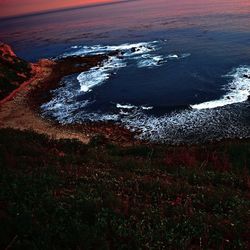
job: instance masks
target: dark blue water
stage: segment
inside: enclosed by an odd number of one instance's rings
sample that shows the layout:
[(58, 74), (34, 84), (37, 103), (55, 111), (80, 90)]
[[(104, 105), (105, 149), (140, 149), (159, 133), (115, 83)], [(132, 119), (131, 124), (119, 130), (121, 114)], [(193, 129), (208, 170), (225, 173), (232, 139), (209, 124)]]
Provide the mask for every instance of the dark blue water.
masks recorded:
[[(250, 133), (249, 104), (246, 97), (250, 90), (250, 83), (244, 75), (250, 73), (250, 6), (249, 1), (241, 0), (225, 0), (197, 1), (193, 0), (167, 1), (160, 0), (154, 1), (146, 0), (142, 1), (130, 1), (123, 3), (53, 12), (16, 18), (0, 20), (0, 39), (12, 45), (19, 56), (34, 62), (40, 58), (48, 58), (77, 53), (84, 50), (82, 46), (101, 45), (114, 45), (158, 42), (154, 51), (140, 53), (138, 57), (131, 55), (121, 61), (127, 66), (115, 68), (108, 72), (107, 79), (90, 88), (91, 91), (79, 91), (84, 82), (80, 82), (77, 75), (67, 77), (62, 81), (62, 86), (54, 95), (54, 100), (42, 110), (45, 114), (61, 122), (82, 122), (86, 120), (112, 120), (122, 123), (132, 129), (139, 129), (142, 133), (142, 137), (151, 139), (181, 142), (198, 138), (216, 139), (238, 137), (248, 137)], [(164, 62), (158, 61), (159, 65), (138, 67), (144, 55), (163, 57)], [(170, 58), (171, 54), (177, 57)], [(191, 106), (197, 104), (202, 106)]]

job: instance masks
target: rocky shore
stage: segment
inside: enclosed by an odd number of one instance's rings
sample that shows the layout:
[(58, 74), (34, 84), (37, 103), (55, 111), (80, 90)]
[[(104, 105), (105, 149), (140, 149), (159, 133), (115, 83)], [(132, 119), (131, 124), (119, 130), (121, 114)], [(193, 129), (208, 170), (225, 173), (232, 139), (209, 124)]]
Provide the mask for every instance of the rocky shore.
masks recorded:
[(55, 89), (59, 84), (61, 79), (65, 76), (85, 71), (100, 64), (109, 57), (109, 54), (101, 55), (69, 57), (56, 60), (43, 59), (36, 63), (28, 63), (17, 57), (9, 45), (1, 44), (2, 51), (0, 61), (2, 66), (7, 60), (8, 67), (14, 71), (18, 64), (22, 63), (26, 65), (23, 75), (17, 73), (20, 77), (19, 81), (11, 88), (7, 88), (11, 83), (11, 78), (7, 79), (8, 71), (1, 67), (1, 76), (6, 85), (1, 85), (2, 98), (0, 101), (0, 128), (12, 128), (22, 130), (32, 130), (40, 134), (45, 134), (52, 138), (59, 139), (77, 139), (84, 143), (88, 143), (91, 137), (102, 135), (105, 139), (125, 144), (133, 142), (133, 134), (123, 127), (110, 123), (89, 123), (78, 125), (69, 125), (65, 126), (49, 120), (42, 118), (39, 113), (39, 109), (41, 104), (50, 98), (50, 90)]
[[(31, 64), (30, 64), (24, 60), (16, 56), (11, 47), (8, 45), (0, 42), (0, 100), (4, 99), (7, 96), (13, 91), (19, 87), (22, 84), (30, 79), (34, 73), (33, 69)], [(2, 102), (1, 100), (0, 103)]]
[[(54, 60), (42, 59), (35, 63), (29, 63), (18, 57), (16, 55), (10, 46), (0, 42), (0, 122), (0, 128), (11, 128), (21, 130), (30, 130), (38, 133), (47, 135), (51, 138), (56, 139), (76, 139), (84, 143), (88, 143), (93, 137), (101, 137), (105, 140), (123, 145), (140, 144), (145, 143), (134, 138), (135, 134), (122, 126), (111, 122), (86, 122), (82, 124), (73, 124), (63, 125), (55, 121), (41, 116), (40, 109), (41, 104), (45, 103), (51, 99), (51, 90), (56, 89), (61, 82), (61, 79), (65, 76), (86, 71), (93, 67), (100, 65), (111, 56), (121, 52), (115, 51), (110, 53), (97, 55), (64, 57)], [(236, 142), (241, 141), (241, 139), (228, 139), (221, 142)], [(250, 76), (244, 75), (245, 79)], [(219, 142), (213, 142), (216, 144)]]

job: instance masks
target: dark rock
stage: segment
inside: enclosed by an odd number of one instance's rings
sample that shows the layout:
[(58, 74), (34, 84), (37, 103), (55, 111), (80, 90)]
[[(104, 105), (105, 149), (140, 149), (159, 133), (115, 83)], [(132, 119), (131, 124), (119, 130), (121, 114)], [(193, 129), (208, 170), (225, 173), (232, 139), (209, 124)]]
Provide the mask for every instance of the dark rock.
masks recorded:
[(116, 56), (120, 54), (120, 51), (118, 50), (114, 50), (116, 51), (109, 52), (108, 55), (111, 56)]
[(164, 63), (164, 60), (162, 59), (158, 61), (157, 64), (158, 65), (160, 65)]
[(246, 74), (244, 74), (243, 77), (246, 78), (250, 79), (250, 75)]
[(32, 69), (31, 64), (20, 58), (16, 56), (16, 55), (10, 46), (6, 44), (2, 43), (0, 43), (0, 95), (0, 99), (2, 99), (11, 93), (11, 92), (17, 88), (23, 83), (29, 79), (32, 75)]

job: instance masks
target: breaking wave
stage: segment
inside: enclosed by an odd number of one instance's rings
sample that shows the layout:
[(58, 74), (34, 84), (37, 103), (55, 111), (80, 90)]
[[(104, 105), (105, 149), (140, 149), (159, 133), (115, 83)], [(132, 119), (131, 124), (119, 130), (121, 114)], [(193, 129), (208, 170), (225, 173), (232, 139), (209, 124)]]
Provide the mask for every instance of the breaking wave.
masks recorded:
[(157, 41), (136, 43), (127, 43), (119, 45), (107, 45), (79, 46), (72, 46), (71, 48), (73, 51), (68, 52), (62, 55), (62, 57), (75, 56), (82, 56), (89, 55), (102, 54), (112, 52), (120, 52), (116, 55), (110, 56), (108, 60), (101, 65), (100, 66), (91, 68), (89, 71), (79, 74), (77, 78), (81, 86), (80, 91), (86, 92), (90, 91), (93, 87), (101, 84), (108, 80), (111, 74), (115, 71), (121, 68), (126, 67), (128, 61), (134, 61), (138, 68), (151, 68), (160, 66), (166, 63), (168, 59), (181, 59), (190, 56), (188, 53), (184, 54), (163, 56), (158, 53), (161, 48), (166, 44), (166, 40), (161, 41)]
[(49, 102), (42, 105), (41, 107), (43, 115), (51, 117), (61, 123), (81, 123), (87, 121), (111, 121), (120, 123), (133, 131), (138, 131), (140, 139), (165, 142), (173, 144), (178, 144), (184, 142), (194, 142), (217, 139), (246, 137), (250, 137), (250, 125), (242, 125), (238, 118), (239, 104), (242, 112), (249, 112), (245, 105), (240, 104), (247, 100), (250, 94), (250, 67), (246, 66), (240, 66), (225, 76), (230, 79), (228, 83), (223, 89), (225, 93), (219, 100), (215, 100), (193, 105), (184, 110), (176, 111), (160, 116), (153, 115), (150, 110), (158, 108), (146, 105), (137, 105), (129, 103), (113, 103), (112, 112), (105, 113), (99, 112), (88, 112), (86, 108), (96, 101), (94, 100), (88, 100), (83, 97), (95, 87), (107, 81), (111, 75), (130, 64), (139, 69), (144, 68), (148, 68), (159, 67), (171, 60), (177, 61), (190, 56), (190, 53), (161, 55), (159, 50), (167, 41), (154, 41), (150, 42), (116, 45), (118, 46), (104, 46), (100, 45), (90, 46), (78, 46), (72, 47), (72, 51), (63, 55), (63, 57), (72, 56), (80, 56), (118, 51), (120, 53), (115, 53), (100, 65), (78, 75), (67, 76), (63, 80), (60, 87), (52, 92), (53, 97)]
[(242, 66), (238, 68), (237, 68), (227, 75), (225, 76), (232, 78), (232, 81), (230, 82), (223, 88), (227, 93), (220, 98), (219, 100), (215, 100), (202, 103), (193, 105), (190, 106), (194, 109), (211, 109), (219, 107), (223, 107), (223, 106), (246, 101), (249, 98), (250, 94), (250, 67), (248, 66)]
[(90, 91), (93, 87), (101, 84), (107, 80), (110, 76), (112, 72), (120, 68), (125, 67), (126, 67), (126, 63), (121, 60), (121, 59), (114, 57), (110, 57), (108, 60), (103, 63), (103, 65), (98, 67), (94, 67), (89, 70), (85, 72), (83, 72), (77, 76), (77, 80), (79, 81), (80, 85), (80, 91), (86, 92)]
[[(133, 55), (144, 54), (153, 51), (157, 49), (160, 42), (161, 41), (154, 41), (150, 42), (131, 43), (127, 43), (119, 45), (103, 45), (83, 46), (72, 46), (71, 48), (76, 50), (69, 52), (63, 54), (64, 57), (73, 56), (89, 55), (102, 54), (113, 51), (123, 51), (125, 56), (129, 56), (133, 54)], [(165, 42), (167, 41), (163, 41), (161, 42)]]
[[(185, 110), (178, 112), (174, 112), (158, 117), (151, 115), (145, 114), (142, 112), (133, 112), (121, 118), (121, 123), (125, 125), (128, 129), (139, 132), (138, 138), (145, 140), (148, 140), (156, 142), (163, 142), (171, 144), (191, 143), (225, 139), (226, 138), (245, 138), (250, 137), (250, 126), (243, 125), (239, 120), (238, 108), (237, 106), (231, 107), (227, 106), (220, 109), (189, 110)], [(246, 115), (249, 111), (246, 106), (240, 107)]]

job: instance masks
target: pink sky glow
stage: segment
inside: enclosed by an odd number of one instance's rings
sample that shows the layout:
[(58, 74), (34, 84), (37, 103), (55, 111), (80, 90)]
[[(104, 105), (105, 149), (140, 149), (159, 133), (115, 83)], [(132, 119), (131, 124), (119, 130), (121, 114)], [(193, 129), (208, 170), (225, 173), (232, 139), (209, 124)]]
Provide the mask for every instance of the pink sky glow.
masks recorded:
[(80, 6), (103, 3), (111, 2), (115, 2), (115, 0), (71, 0), (73, 1), (65, 0), (0, 0), (0, 17), (12, 16), (17, 15), (21, 15), (36, 12), (46, 11), (56, 9), (67, 8), (71, 7)]

